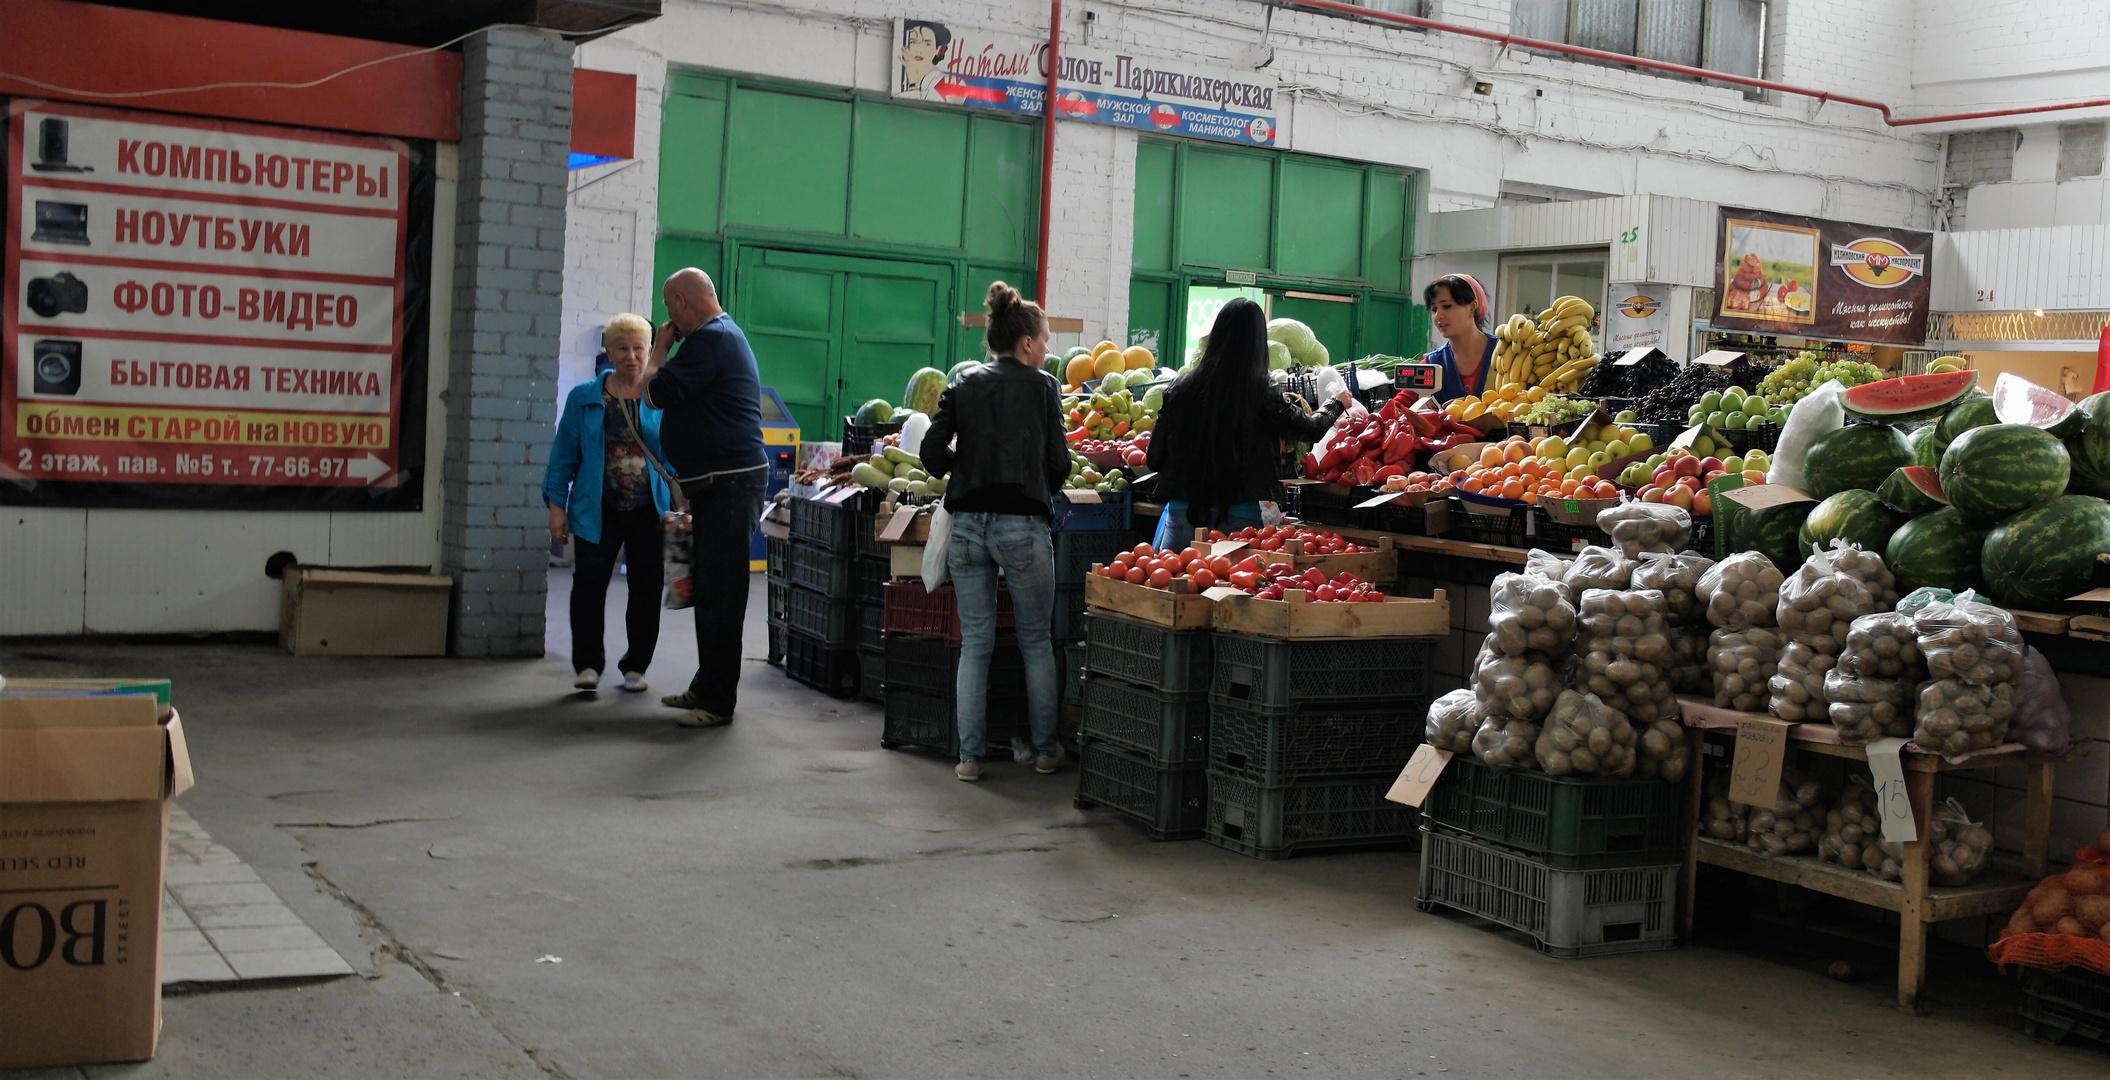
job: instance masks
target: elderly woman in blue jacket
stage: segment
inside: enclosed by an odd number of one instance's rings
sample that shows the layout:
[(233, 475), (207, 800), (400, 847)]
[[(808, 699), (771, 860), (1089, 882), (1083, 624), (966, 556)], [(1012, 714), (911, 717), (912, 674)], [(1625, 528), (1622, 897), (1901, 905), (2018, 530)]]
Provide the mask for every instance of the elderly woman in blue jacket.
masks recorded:
[(659, 440), (660, 411), (643, 404), (642, 389), (652, 330), (645, 318), (627, 312), (611, 319), (604, 331), (604, 348), (614, 366), (574, 388), (566, 397), (543, 486), (553, 540), (574, 540), (575, 564), (569, 614), (577, 689), (596, 690), (605, 665), (603, 645), (605, 596), (620, 553), (628, 567), (627, 650), (617, 664), (625, 691), (642, 692), (648, 688), (644, 675), (654, 653), (660, 626), (660, 594), (663, 582), (663, 519), (670, 509), (671, 491), (654, 462), (664, 462)]

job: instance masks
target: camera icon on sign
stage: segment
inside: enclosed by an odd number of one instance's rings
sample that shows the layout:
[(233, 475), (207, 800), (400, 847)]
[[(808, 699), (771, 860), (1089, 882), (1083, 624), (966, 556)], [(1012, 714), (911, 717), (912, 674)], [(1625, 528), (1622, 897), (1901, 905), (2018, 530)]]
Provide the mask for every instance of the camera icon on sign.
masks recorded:
[(36, 314), (45, 318), (53, 318), (63, 313), (86, 313), (88, 297), (88, 285), (69, 272), (61, 272), (52, 276), (32, 279), (27, 286), (27, 305)]

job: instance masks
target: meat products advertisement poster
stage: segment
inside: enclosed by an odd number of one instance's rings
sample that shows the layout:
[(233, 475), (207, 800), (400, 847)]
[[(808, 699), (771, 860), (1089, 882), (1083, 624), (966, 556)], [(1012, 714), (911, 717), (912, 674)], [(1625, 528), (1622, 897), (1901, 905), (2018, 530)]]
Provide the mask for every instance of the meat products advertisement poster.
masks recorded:
[(431, 144), (180, 116), (16, 99), (8, 108), (4, 340), (0, 345), (0, 502), (19, 505), (416, 510), (422, 490), (432, 187)]
[(1716, 328), (1870, 343), (1917, 345), (1924, 340), (1930, 297), (1931, 237), (1928, 233), (1727, 207), (1719, 210), (1715, 287), (1718, 302), (1709, 322)]

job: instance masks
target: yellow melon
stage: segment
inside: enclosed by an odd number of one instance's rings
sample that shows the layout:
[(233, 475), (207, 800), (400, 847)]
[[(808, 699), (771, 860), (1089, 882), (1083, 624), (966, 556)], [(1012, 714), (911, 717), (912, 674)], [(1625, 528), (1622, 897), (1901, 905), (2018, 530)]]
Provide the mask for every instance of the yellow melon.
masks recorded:
[(1093, 362), (1093, 372), (1095, 377), (1102, 378), (1112, 373), (1124, 370), (1124, 359), (1119, 350), (1109, 350), (1097, 354)]
[(1103, 340), (1092, 348), (1092, 355), (1095, 357), (1109, 350), (1118, 350), (1119, 347), (1113, 342), (1109, 340)]
[(1145, 369), (1155, 368), (1155, 360), (1153, 354), (1145, 347), (1138, 345), (1129, 347), (1122, 351), (1125, 370)]
[(1096, 377), (1094, 361), (1090, 355), (1082, 354), (1068, 361), (1065, 370), (1065, 384), (1072, 387), (1081, 386), (1083, 382)]

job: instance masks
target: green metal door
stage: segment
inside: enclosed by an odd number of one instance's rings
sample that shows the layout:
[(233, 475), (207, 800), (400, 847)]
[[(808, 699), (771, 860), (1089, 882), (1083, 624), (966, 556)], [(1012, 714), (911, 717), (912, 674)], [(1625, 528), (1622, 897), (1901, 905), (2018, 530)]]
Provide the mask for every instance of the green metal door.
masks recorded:
[(872, 397), (896, 404), (910, 374), (924, 366), (947, 369), (951, 337), (952, 267), (942, 264), (860, 258), (763, 248), (743, 248), (739, 260), (740, 271), (729, 294), (730, 309), (751, 340), (763, 384), (776, 387), (809, 439), (820, 441), (835, 438), (843, 418)]
[(1333, 362), (1341, 366), (1360, 357), (1356, 351), (1355, 304), (1352, 297), (1343, 295), (1335, 299), (1316, 299), (1312, 297), (1331, 294), (1269, 290), (1269, 317), (1295, 319), (1309, 326), (1317, 338), (1327, 349)]

